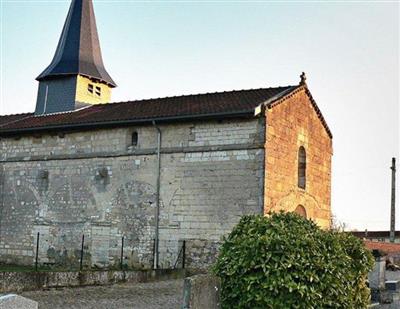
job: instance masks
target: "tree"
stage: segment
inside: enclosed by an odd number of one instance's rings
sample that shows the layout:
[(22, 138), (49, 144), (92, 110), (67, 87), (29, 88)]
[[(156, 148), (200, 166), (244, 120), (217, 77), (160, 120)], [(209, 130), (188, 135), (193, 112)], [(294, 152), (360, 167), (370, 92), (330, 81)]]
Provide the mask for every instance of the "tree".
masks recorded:
[(366, 279), (369, 271), (373, 265), (373, 258), (371, 254), (364, 246), (362, 241), (351, 235), (334, 230), (322, 230), (316, 224), (293, 213), (284, 213), (271, 213), (268, 217), (251, 215), (243, 217), (227, 238), (223, 242), (219, 256), (213, 269), (215, 273), (221, 280), (222, 287), (221, 292), (222, 308), (299, 308), (303, 309), (312, 308), (352, 308), (357, 309), (366, 308), (369, 302), (369, 290), (366, 285)]

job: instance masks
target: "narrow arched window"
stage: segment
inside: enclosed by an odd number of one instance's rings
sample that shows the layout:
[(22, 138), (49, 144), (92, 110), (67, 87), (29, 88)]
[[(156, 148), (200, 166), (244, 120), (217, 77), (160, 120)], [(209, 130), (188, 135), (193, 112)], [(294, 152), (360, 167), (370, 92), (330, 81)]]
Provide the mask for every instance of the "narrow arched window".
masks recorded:
[(138, 134), (137, 132), (133, 132), (132, 134), (131, 141), (131, 145), (133, 146), (137, 146), (138, 142)]
[(302, 145), (299, 149), (298, 154), (298, 187), (304, 189), (306, 188), (306, 152), (304, 147)]

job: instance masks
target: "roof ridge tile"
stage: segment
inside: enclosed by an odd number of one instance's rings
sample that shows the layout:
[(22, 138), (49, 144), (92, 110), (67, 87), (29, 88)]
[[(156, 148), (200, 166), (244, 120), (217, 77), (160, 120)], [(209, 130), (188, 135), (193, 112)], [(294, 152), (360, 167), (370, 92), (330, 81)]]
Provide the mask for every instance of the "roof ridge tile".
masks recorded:
[(145, 98), (137, 99), (122, 101), (118, 101), (107, 103), (110, 104), (133, 103), (147, 101), (160, 100), (167, 99), (180, 98), (184, 98), (208, 95), (234, 93), (251, 91), (268, 90), (283, 88), (297, 87), (299, 85), (286, 85), (288, 86), (283, 86), (265, 87), (257, 88), (235, 89), (222, 91), (206, 92), (191, 94), (186, 94), (170, 96), (156, 97)]
[(8, 114), (0, 115), (0, 117), (5, 117), (16, 116), (20, 116), (31, 115), (29, 114), (33, 115), (35, 113), (33, 112), (24, 112), (26, 113), (22, 113)]

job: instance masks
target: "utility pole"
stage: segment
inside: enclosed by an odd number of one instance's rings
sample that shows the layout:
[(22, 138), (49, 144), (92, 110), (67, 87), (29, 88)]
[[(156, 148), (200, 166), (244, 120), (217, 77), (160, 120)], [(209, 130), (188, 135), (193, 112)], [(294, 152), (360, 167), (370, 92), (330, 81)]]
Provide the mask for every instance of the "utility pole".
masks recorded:
[(391, 168), (392, 172), (391, 185), (391, 211), (390, 230), (390, 242), (394, 242), (395, 240), (395, 182), (396, 164), (396, 160), (393, 156), (392, 160), (392, 164)]

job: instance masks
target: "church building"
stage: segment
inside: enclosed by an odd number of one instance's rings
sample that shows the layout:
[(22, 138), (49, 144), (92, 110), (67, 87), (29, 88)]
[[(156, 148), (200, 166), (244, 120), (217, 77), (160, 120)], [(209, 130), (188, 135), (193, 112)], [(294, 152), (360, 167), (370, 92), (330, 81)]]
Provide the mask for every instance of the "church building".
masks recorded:
[(176, 266), (185, 242), (185, 263), (188, 268), (203, 268), (214, 261), (222, 236), (228, 234), (244, 214), (267, 214), (271, 211), (294, 211), (326, 228), (330, 227), (332, 134), (307, 85), (304, 72), (296, 85), (189, 95), (111, 103), (112, 90), (117, 86), (103, 65), (92, 0), (72, 0), (71, 4), (54, 57), (49, 66), (36, 78), (39, 83), (35, 112), (0, 116), (0, 262), (33, 265), (38, 232), (40, 236), (38, 251), (39, 264), (55, 264), (74, 263), (79, 260), (82, 238), (84, 234), (85, 264), (107, 268), (119, 264), (122, 238), (124, 242), (123, 264), (137, 268), (167, 268)]

